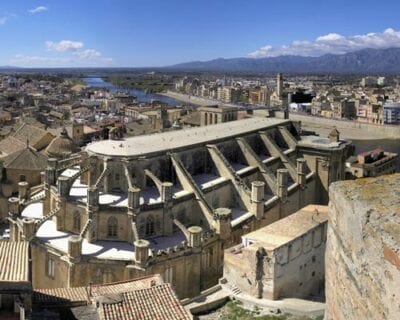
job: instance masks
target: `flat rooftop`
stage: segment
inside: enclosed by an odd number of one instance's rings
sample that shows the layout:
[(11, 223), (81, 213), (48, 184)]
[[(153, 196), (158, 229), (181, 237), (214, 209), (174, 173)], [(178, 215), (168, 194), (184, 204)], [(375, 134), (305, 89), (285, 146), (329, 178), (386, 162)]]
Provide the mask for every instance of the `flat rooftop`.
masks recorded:
[(242, 238), (258, 244), (262, 246), (267, 250), (272, 250), (288, 243), (295, 239), (300, 237), (312, 229), (328, 220), (328, 206), (312, 205), (308, 205), (295, 213), (267, 226), (243, 236)]
[(162, 153), (199, 144), (204, 144), (241, 135), (252, 132), (254, 132), (290, 122), (290, 120), (285, 120), (273, 118), (250, 118), (241, 120), (201, 127), (191, 128), (148, 135), (137, 136), (120, 140), (105, 140), (93, 143), (88, 145), (85, 150), (90, 153), (104, 156), (125, 157), (138, 157), (156, 153)]
[(309, 136), (301, 136), (301, 140), (298, 142), (300, 146), (311, 147), (315, 148), (328, 149), (338, 148), (343, 145), (345, 145), (349, 142), (340, 140), (339, 142), (331, 142), (329, 138), (322, 137), (318, 136), (311, 135)]

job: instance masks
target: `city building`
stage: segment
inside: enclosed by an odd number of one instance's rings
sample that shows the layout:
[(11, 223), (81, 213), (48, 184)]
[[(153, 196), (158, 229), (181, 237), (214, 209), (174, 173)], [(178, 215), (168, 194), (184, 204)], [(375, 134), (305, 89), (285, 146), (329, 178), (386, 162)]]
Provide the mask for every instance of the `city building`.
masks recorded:
[(238, 288), (242, 293), (259, 298), (263, 298), (273, 300), (287, 298), (309, 298), (324, 296), (324, 260), (328, 213), (328, 206), (308, 205), (295, 213), (278, 221), (243, 236), (241, 244), (225, 250), (224, 259), (224, 273), (222, 283)]
[[(18, 183), (23, 182), (30, 186), (35, 186), (41, 183), (42, 179), (41, 173), (44, 171), (47, 165), (47, 156), (37, 151), (29, 145), (27, 143), (24, 148), (0, 159), (0, 176), (1, 196), (8, 198), (13, 194), (18, 192)], [(1, 212), (6, 215), (7, 210)]]
[(374, 177), (382, 175), (387, 174), (395, 173), (398, 167), (399, 161), (398, 154), (394, 153), (386, 152), (382, 149), (379, 148), (374, 150), (366, 152), (361, 153), (356, 156), (349, 157), (346, 162), (346, 174), (347, 178), (353, 178)]
[(219, 105), (212, 106), (200, 107), (196, 110), (200, 113), (200, 125), (203, 126), (216, 124), (230, 121), (234, 121), (238, 119), (238, 107), (232, 107)]
[(376, 86), (377, 84), (377, 78), (375, 77), (369, 76), (367, 77), (363, 77), (361, 81), (361, 86), (364, 87)]
[(37, 197), (29, 197), (24, 183), (19, 183), (19, 197), (9, 198), (10, 241), (30, 240), (32, 251), (32, 276), (34, 288), (77, 287), (126, 280), (157, 273), (161, 274), (166, 282), (171, 283), (180, 298), (195, 296), (217, 283), (222, 274), (224, 249), (240, 242), (243, 234), (275, 222), (311, 203), (326, 204), (329, 183), (344, 179), (344, 162), (352, 148), (350, 142), (340, 140), (336, 130), (329, 139), (313, 136), (299, 136), (299, 124), (288, 120), (269, 118), (251, 118), (220, 124), (123, 139), (113, 136), (109, 139), (89, 144), (83, 152), (61, 160), (49, 159), (44, 178)]
[(396, 102), (388, 102), (383, 105), (383, 120), (385, 124), (399, 124), (400, 122), (400, 103)]

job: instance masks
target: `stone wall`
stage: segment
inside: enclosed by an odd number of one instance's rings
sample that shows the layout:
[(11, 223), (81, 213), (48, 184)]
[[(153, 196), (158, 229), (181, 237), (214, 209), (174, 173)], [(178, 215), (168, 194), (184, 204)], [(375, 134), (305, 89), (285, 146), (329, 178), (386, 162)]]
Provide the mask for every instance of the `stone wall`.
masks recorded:
[(399, 195), (400, 183), (400, 174), (381, 177), (334, 183), (330, 188), (329, 223), (326, 256), (326, 309), (325, 320), (338, 319), (354, 320), (365, 319), (400, 319), (400, 199)]

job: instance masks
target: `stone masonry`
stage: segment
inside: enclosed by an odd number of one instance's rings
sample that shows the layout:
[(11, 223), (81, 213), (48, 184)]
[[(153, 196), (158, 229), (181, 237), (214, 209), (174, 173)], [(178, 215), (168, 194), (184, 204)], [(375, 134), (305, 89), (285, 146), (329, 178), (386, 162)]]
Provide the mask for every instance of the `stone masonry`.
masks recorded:
[(338, 319), (354, 320), (365, 319), (400, 319), (400, 199), (399, 195), (400, 181), (400, 174), (335, 183), (330, 188), (329, 223), (326, 256), (326, 309), (325, 320)]

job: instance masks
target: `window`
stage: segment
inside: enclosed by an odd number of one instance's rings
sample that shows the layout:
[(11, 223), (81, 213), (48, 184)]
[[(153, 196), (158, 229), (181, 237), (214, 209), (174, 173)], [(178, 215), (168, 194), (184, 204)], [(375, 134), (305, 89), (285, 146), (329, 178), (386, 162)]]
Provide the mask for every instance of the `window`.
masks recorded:
[(172, 283), (173, 279), (173, 267), (171, 266), (167, 266), (165, 270), (164, 277), (165, 282), (170, 283)]
[(25, 182), (26, 180), (26, 176), (24, 175), (20, 175), (19, 178), (20, 183), (21, 182)]
[(110, 269), (106, 269), (103, 274), (103, 284), (108, 283), (110, 283), (114, 281), (114, 279), (112, 271)]
[(47, 258), (46, 269), (47, 269), (46, 272), (48, 277), (53, 278), (55, 277), (55, 261), (53, 257), (48, 256)]
[(80, 213), (81, 212), (77, 211), (74, 213), (73, 220), (73, 229), (77, 231), (80, 231), (81, 227), (81, 220)]
[(213, 262), (213, 248), (211, 248), (207, 251), (206, 256), (206, 267), (210, 268), (211, 266), (212, 268)]
[(150, 236), (154, 234), (155, 233), (154, 226), (154, 219), (152, 217), (148, 217), (146, 221), (146, 227), (145, 231), (146, 235)]
[(120, 176), (117, 172), (117, 174), (115, 174), (115, 180), (118, 181), (120, 180)]
[(108, 237), (117, 237), (118, 235), (118, 221), (115, 217), (111, 217), (108, 219), (107, 226), (107, 233)]

